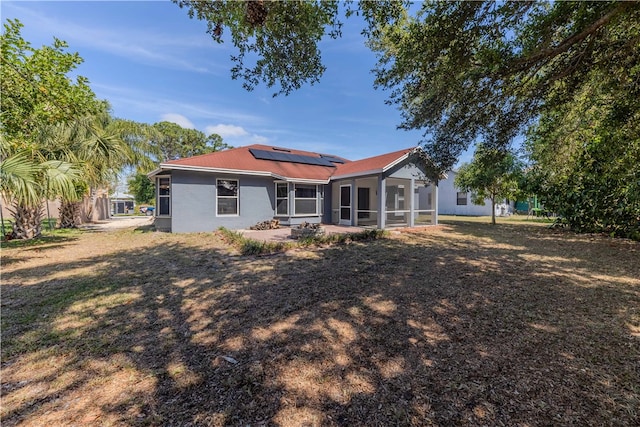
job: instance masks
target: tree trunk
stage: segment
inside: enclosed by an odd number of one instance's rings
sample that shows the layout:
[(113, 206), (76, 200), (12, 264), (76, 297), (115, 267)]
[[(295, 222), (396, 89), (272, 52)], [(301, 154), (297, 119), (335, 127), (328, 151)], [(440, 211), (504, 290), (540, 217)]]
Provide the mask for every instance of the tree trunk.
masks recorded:
[(495, 196), (493, 196), (491, 197), (492, 213), (492, 225), (496, 225), (495, 210)]
[(78, 228), (80, 220), (80, 202), (62, 201), (59, 211), (60, 228), (68, 229), (71, 228)]
[(41, 226), (43, 211), (43, 206), (31, 207), (18, 205), (16, 204), (10, 210), (15, 220), (11, 237), (13, 239), (32, 239), (40, 236), (42, 231)]

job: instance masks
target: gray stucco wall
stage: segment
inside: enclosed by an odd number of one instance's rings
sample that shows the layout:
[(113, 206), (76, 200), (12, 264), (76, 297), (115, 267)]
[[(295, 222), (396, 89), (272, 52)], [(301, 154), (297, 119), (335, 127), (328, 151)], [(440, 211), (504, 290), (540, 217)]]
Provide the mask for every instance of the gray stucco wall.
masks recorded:
[(385, 173), (385, 177), (399, 178), (408, 179), (414, 178), (420, 180), (428, 180), (425, 176), (425, 171), (420, 163), (419, 158), (415, 157), (411, 157), (406, 161), (401, 163), (392, 168)]
[[(247, 228), (261, 221), (272, 219), (274, 214), (274, 206), (275, 188), (273, 179), (264, 177), (218, 175), (214, 174), (185, 171), (173, 171), (172, 178), (172, 200), (171, 231), (176, 233), (187, 232), (206, 232), (213, 231), (222, 226), (231, 229), (238, 229)], [(216, 179), (237, 179), (239, 183), (239, 216), (217, 216), (216, 207)]]

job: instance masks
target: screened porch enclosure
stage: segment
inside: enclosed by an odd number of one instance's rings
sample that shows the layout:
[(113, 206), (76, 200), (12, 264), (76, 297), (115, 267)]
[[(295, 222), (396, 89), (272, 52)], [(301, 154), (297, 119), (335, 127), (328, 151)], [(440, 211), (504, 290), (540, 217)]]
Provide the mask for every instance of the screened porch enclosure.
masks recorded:
[(349, 180), (344, 180), (332, 183), (332, 223), (351, 226), (384, 228), (393, 227), (410, 227), (414, 226), (436, 224), (436, 209), (437, 187), (428, 181), (417, 179), (368, 177)]

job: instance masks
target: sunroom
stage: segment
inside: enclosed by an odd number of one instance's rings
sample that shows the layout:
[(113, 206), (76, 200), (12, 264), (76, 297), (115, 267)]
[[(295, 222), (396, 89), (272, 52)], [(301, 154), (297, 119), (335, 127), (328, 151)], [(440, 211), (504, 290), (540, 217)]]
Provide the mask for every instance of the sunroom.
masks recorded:
[(332, 204), (331, 222), (335, 224), (363, 227), (387, 228), (392, 227), (410, 227), (437, 224), (437, 187), (425, 179), (408, 178), (384, 178), (380, 176), (335, 181), (331, 183)]
[(411, 151), (387, 163), (388, 159), (375, 158), (360, 165), (358, 170), (354, 167), (345, 174), (332, 177), (331, 184), (331, 222), (335, 224), (365, 227), (376, 227), (382, 229), (390, 227), (408, 227), (437, 224), (437, 186), (427, 178), (427, 164), (419, 152)]

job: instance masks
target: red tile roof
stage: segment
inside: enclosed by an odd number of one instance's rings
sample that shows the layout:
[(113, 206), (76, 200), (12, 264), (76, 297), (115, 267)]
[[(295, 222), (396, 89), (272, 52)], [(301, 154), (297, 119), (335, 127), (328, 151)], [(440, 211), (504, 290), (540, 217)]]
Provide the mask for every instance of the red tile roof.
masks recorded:
[(165, 162), (160, 165), (161, 169), (172, 169), (177, 168), (205, 170), (209, 169), (225, 171), (232, 173), (241, 173), (273, 175), (287, 179), (299, 179), (304, 180), (327, 181), (333, 176), (342, 176), (362, 174), (368, 172), (379, 172), (388, 166), (401, 159), (413, 149), (406, 149), (353, 162), (338, 156), (331, 156), (344, 160), (344, 164), (337, 163), (332, 167), (280, 161), (258, 159), (248, 150), (253, 149), (281, 152), (285, 150), (290, 154), (320, 158), (321, 154), (293, 149), (280, 149), (271, 146), (256, 144), (250, 146), (240, 147), (208, 154)]
[(389, 153), (339, 165), (333, 176), (334, 177), (356, 175), (360, 175), (368, 172), (377, 173), (381, 172), (398, 161), (404, 158), (404, 156), (411, 152), (415, 148), (409, 148)]

